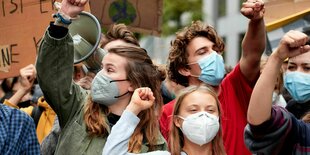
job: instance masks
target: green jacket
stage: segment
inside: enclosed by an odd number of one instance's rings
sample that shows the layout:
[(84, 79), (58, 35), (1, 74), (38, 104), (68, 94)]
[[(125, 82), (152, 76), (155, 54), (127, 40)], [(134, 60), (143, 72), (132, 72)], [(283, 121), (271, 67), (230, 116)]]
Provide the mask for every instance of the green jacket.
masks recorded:
[[(62, 130), (58, 142), (56, 149), (55, 154), (75, 155), (82, 154), (101, 154), (103, 148), (107, 137), (90, 137), (86, 131), (86, 126), (83, 119), (84, 103), (86, 103), (88, 92), (77, 85), (72, 80), (74, 56), (73, 40), (69, 34), (59, 40), (50, 36), (48, 30), (45, 34), (40, 46), (36, 64), (37, 72), (37, 77), (41, 88), (47, 101), (54, 110), (58, 116), (60, 126)], [(158, 141), (158, 150), (166, 150), (167, 146), (165, 141), (161, 135)], [(142, 145), (142, 152), (147, 152), (148, 150), (147, 144)]]

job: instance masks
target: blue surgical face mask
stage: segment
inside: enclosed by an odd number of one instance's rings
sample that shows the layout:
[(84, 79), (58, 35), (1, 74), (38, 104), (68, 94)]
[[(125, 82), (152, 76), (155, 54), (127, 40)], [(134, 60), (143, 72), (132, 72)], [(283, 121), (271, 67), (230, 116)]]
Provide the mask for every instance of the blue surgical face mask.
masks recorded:
[(213, 50), (210, 54), (205, 56), (199, 60), (197, 62), (188, 64), (189, 65), (198, 63), (199, 67), (200, 65), (201, 73), (198, 78), (205, 83), (206, 83), (213, 86), (218, 86), (221, 82), (224, 77), (225, 73), (225, 69), (224, 62), (222, 56), (218, 54), (214, 51)]
[(300, 72), (294, 71), (296, 72), (287, 72), (284, 77), (284, 85), (285, 87), (289, 92), (293, 98), (293, 99), (299, 103), (304, 103), (310, 100), (310, 74), (308, 74)]

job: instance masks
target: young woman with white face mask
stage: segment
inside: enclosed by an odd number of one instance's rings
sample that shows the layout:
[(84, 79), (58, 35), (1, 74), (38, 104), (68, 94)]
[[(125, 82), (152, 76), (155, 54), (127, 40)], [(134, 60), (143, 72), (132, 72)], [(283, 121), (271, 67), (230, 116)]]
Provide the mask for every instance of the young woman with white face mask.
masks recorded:
[[(226, 155), (222, 139), (220, 121), (220, 108), (216, 93), (208, 87), (204, 85), (199, 86), (190, 86), (182, 90), (181, 91), (176, 100), (173, 115), (173, 122), (171, 128), (169, 143), (170, 147), (170, 151), (156, 151), (142, 154), (155, 155), (195, 155), (199, 154), (208, 155)], [(122, 115), (120, 119), (112, 129), (111, 133), (108, 138), (105, 146), (102, 155), (111, 155), (118, 154), (118, 155), (133, 154), (127, 151), (129, 139), (140, 120), (137, 115), (152, 105), (154, 98), (152, 91), (148, 88), (143, 88), (135, 90), (130, 103)]]

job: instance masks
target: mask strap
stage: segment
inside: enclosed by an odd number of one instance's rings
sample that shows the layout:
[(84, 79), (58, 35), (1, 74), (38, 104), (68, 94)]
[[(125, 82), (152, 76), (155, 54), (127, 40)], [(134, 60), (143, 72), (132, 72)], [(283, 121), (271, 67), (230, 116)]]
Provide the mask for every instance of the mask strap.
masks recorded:
[(123, 94), (118, 96), (114, 96), (114, 98), (119, 98), (128, 94), (129, 92), (128, 90), (127, 92)]
[(121, 80), (111, 80), (110, 83), (115, 82), (128, 81), (128, 79), (125, 79)]
[(199, 64), (197, 63), (199, 62), (193, 62), (191, 63), (186, 64), (188, 65)]
[(178, 115), (176, 116), (184, 120), (186, 119), (181, 116)]

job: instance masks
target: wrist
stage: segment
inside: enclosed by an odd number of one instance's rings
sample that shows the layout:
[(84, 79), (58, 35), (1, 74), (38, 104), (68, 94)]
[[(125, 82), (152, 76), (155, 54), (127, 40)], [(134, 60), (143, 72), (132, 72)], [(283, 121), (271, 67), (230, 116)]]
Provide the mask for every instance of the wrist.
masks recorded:
[(129, 103), (129, 104), (126, 108), (126, 110), (132, 112), (133, 114), (138, 115), (139, 114), (141, 110), (140, 110), (136, 107), (131, 104), (133, 103)]
[(69, 18), (71, 17), (60, 12), (58, 12), (52, 16), (54, 17), (52, 18), (55, 18), (55, 22), (54, 24), (58, 26), (68, 27), (72, 22), (71, 18)]
[(274, 62), (278, 62), (282, 64), (282, 62), (287, 58), (282, 58), (278, 53), (276, 50), (275, 52), (273, 52), (270, 56), (271, 59), (272, 57), (273, 61)]

